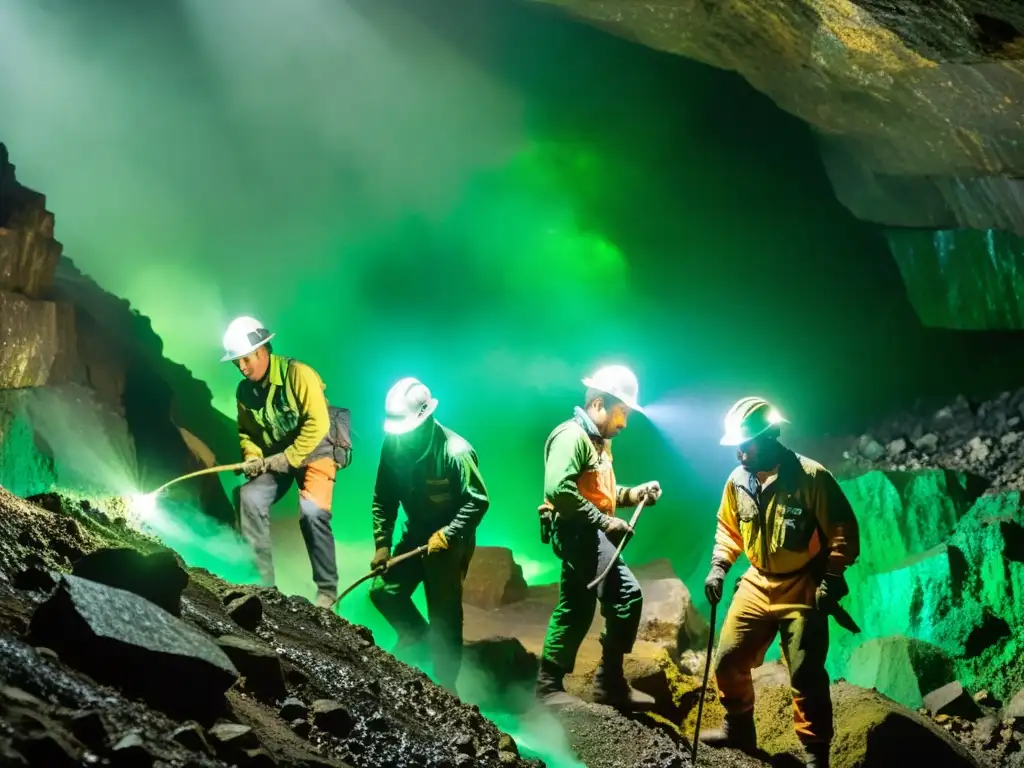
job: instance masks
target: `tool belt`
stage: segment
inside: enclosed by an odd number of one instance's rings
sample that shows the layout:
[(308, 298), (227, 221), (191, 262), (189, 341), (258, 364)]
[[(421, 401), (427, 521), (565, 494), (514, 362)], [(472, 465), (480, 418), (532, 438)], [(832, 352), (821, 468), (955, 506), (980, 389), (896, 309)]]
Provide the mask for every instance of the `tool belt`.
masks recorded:
[(538, 511), (540, 524), (540, 539), (542, 544), (549, 544), (551, 541), (555, 515), (554, 508), (546, 501), (538, 507)]

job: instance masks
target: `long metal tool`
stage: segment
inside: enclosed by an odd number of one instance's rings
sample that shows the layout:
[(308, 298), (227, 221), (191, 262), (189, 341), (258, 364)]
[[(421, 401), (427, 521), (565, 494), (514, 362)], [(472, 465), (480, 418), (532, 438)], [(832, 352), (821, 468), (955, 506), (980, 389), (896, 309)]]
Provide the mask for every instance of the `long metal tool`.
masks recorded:
[(692, 762), (695, 768), (697, 764), (697, 754), (704, 701), (706, 695), (713, 654), (715, 634), (717, 602), (711, 604), (710, 613), (710, 631), (703, 680), (699, 700), (692, 747)]
[(357, 587), (366, 581), (385, 572), (395, 565), (418, 556), (424, 555), (427, 551), (427, 545), (421, 545), (415, 549), (397, 556), (389, 559), (384, 565), (373, 570), (356, 581), (343, 591), (335, 600), (331, 607), (331, 611), (346, 596)]
[(222, 465), (206, 468), (180, 476), (169, 481), (147, 495), (152, 497), (156, 496), (169, 487), (180, 482), (200, 476), (231, 471), (237, 471), (241, 469), (246, 465), (243, 462), (226, 465)]
[(634, 513), (629, 522), (630, 531), (623, 537), (619, 544), (613, 557), (603, 572), (587, 585), (589, 589), (594, 589), (602, 583), (616, 563), (628, 539), (631, 538), (633, 528), (637, 522), (640, 515), (647, 501), (648, 497), (645, 495), (637, 505)]

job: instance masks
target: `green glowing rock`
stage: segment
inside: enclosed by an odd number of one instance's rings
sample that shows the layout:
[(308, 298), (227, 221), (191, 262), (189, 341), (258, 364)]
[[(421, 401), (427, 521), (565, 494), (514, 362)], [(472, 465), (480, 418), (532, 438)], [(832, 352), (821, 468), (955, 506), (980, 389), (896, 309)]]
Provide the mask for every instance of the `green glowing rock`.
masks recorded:
[[(905, 706), (916, 707), (929, 688), (956, 679), (970, 690), (986, 689), (998, 696), (1012, 695), (1024, 682), (1017, 655), (1024, 644), (1024, 523), (1019, 492), (977, 497), (970, 478), (937, 469), (911, 475), (874, 472), (841, 483), (860, 520), (864, 557), (846, 573), (852, 593), (842, 602), (864, 630), (859, 636), (834, 628), (828, 665), (832, 678), (844, 678), (861, 685), (876, 685)], [(952, 678), (943, 672), (942, 657), (952, 662)]]
[(929, 326), (965, 330), (1024, 329), (1024, 238), (1009, 232), (990, 230), (933, 230), (894, 229), (887, 232), (890, 247), (907, 287), (908, 296), (922, 322)]

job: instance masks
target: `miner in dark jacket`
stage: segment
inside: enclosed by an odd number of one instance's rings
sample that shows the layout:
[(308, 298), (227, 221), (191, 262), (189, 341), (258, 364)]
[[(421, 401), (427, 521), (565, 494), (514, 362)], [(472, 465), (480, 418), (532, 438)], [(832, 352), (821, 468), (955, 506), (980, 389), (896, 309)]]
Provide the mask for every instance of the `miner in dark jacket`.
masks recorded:
[[(476, 530), (489, 505), (488, 495), (477, 466), (477, 456), (468, 442), (435, 420), (433, 414), (438, 404), (427, 387), (412, 377), (400, 380), (387, 394), (386, 405), (385, 436), (377, 475), (372, 510), (374, 540), (376, 548), (370, 567), (382, 568), (388, 559), (427, 544), (427, 556), (410, 559), (379, 574), (369, 591), (372, 602), (399, 634), (399, 649), (409, 648), (429, 638), (435, 677), (439, 684), (454, 692), (461, 663), (463, 618), (462, 594), (465, 577), (474, 551)], [(422, 581), (424, 585), (429, 626), (412, 602), (412, 594)], [(397, 546), (391, 549), (399, 504), (404, 509), (406, 521)]]

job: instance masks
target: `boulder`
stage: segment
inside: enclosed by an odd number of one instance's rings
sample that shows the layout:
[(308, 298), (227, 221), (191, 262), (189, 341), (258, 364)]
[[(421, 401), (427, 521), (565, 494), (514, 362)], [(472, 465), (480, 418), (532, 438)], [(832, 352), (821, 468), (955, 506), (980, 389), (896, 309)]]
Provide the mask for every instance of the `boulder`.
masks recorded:
[(180, 719), (193, 719), (201, 723), (211, 722), (224, 711), (224, 693), (238, 679), (238, 671), (222, 650), (207, 637), (149, 601), (132, 593), (70, 575), (64, 575), (52, 596), (38, 607), (31, 619), (29, 640), (32, 644), (54, 649), (63, 661), (93, 677)]
[(522, 569), (515, 561), (511, 550), (503, 547), (477, 546), (473, 554), (463, 588), (463, 601), (467, 604), (487, 610), (493, 609), (524, 599), (527, 592), (527, 585), (523, 576)]
[(955, 675), (953, 661), (938, 648), (922, 641), (900, 636), (870, 639), (857, 646), (853, 651), (845, 667), (845, 679), (849, 682), (864, 688), (873, 689), (908, 708), (915, 709), (923, 706), (925, 694), (952, 681)]
[(945, 715), (974, 720), (982, 715), (980, 708), (971, 696), (958, 681), (953, 681), (931, 692), (924, 696), (924, 707), (934, 717)]
[(22, 214), (21, 221), (0, 222), (0, 290), (20, 293), (30, 298), (38, 298), (46, 294), (52, 286), (55, 271), (62, 252), (62, 245), (52, 238), (53, 230), (53, 216), (44, 209), (33, 212), (34, 222)]
[(181, 595), (188, 583), (189, 577), (179, 556), (170, 549), (162, 549), (146, 554), (130, 548), (104, 548), (90, 553), (73, 562), (72, 575), (131, 592), (148, 600), (175, 616), (181, 616)]
[(10, 389), (43, 386), (50, 381), (51, 373), (62, 345), (58, 337), (58, 324), (57, 305), (52, 302), (31, 300), (17, 294), (0, 291), (0, 389)]
[(258, 596), (250, 594), (243, 594), (227, 602), (226, 609), (230, 617), (241, 627), (249, 631), (254, 631), (262, 621), (263, 615), (263, 606)]
[(644, 600), (638, 636), (639, 640), (661, 645), (671, 650), (674, 654), (706, 647), (709, 629), (707, 622), (695, 608), (690, 593), (667, 559), (660, 559), (633, 569), (634, 574), (642, 586)]
[(227, 656), (244, 679), (243, 689), (265, 702), (273, 703), (286, 697), (287, 693), (285, 688), (284, 675), (280, 659), (274, 650), (255, 640), (229, 635), (218, 638), (217, 644)]
[[(831, 688), (836, 734), (832, 747), (832, 768), (869, 768), (873, 766), (901, 765), (911, 753), (915, 762), (947, 768), (979, 768), (979, 764), (966, 749), (929, 719), (902, 707), (879, 693), (840, 682)], [(755, 710), (760, 746), (770, 753), (788, 751), (799, 754), (799, 747), (792, 726), (792, 696), (789, 687), (767, 682), (758, 686)], [(908, 745), (912, 745), (912, 752), (908, 753)]]
[(336, 701), (328, 699), (321, 699), (313, 702), (309, 712), (313, 726), (334, 736), (343, 739), (349, 736), (355, 724), (353, 717), (343, 705)]

